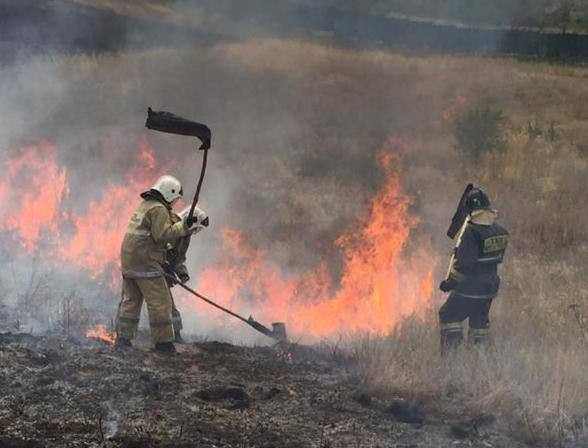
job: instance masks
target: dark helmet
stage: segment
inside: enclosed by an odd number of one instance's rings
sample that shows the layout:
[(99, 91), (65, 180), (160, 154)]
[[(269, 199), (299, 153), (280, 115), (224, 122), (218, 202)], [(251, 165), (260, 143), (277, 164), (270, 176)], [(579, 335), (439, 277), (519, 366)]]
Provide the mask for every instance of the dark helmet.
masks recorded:
[(481, 189), (477, 188), (473, 188), (467, 195), (465, 201), (465, 207), (468, 214), (476, 210), (489, 208), (491, 204), (489, 198)]

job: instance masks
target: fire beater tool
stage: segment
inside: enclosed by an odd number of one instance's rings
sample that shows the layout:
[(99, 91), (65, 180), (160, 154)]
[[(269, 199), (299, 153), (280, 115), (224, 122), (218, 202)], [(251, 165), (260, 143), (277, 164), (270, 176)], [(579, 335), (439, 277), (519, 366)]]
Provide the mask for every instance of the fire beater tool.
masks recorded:
[(460, 244), (466, 229), (469, 222), (469, 216), (466, 209), (466, 199), (469, 192), (475, 187), (470, 182), (466, 187), (461, 197), (457, 208), (447, 232), (447, 236), (452, 239), (457, 236), (455, 245), (449, 262), (446, 278), (448, 280), (453, 269), (455, 264), (457, 250)]
[(204, 151), (200, 175), (196, 190), (187, 220), (188, 225), (192, 225), (194, 212), (196, 205), (197, 205), (204, 178), (207, 164), (208, 151), (211, 146), (211, 140), (212, 136), (210, 128), (203, 124), (183, 118), (172, 113), (164, 111), (154, 111), (149, 107), (145, 126), (149, 129), (173, 134), (197, 137), (201, 142), (199, 149)]
[[(172, 113), (164, 111), (154, 111), (149, 107), (145, 126), (149, 129), (173, 134), (197, 137), (201, 142), (199, 149), (204, 151), (200, 176), (194, 198), (189, 213), (187, 220), (188, 225), (192, 225), (194, 211), (198, 201), (205, 174), (207, 163), (208, 150), (210, 149), (212, 136), (210, 128), (203, 124), (183, 118)], [(251, 316), (247, 319), (217, 304), (211, 300), (201, 295), (184, 284), (176, 280), (178, 280), (175, 276), (165, 272), (164, 275), (186, 290), (207, 303), (235, 317), (244, 322), (259, 332), (280, 342), (288, 340), (284, 323), (278, 322), (272, 325), (273, 331), (258, 322)]]
[(220, 305), (200, 294), (183, 283), (178, 281), (177, 277), (164, 271), (164, 275), (176, 284), (205, 302), (240, 320), (266, 336), (271, 338), (279, 342), (287, 342), (287, 337), (285, 324), (281, 322), (272, 323), (272, 330), (271, 330), (258, 322), (251, 316), (247, 319), (240, 315)]

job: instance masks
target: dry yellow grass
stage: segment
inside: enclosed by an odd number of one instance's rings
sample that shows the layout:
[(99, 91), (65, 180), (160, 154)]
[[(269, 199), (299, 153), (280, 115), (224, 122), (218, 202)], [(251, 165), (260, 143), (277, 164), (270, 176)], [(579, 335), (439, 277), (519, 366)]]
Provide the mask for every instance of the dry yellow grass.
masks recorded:
[(372, 342), (368, 350), (361, 350), (364, 380), (366, 390), (378, 396), (395, 396), (399, 394), (422, 403), (449, 415), (490, 413), (508, 422), (513, 432), (531, 443), (546, 443), (550, 446), (579, 446), (588, 440), (586, 429), (588, 398), (588, 378), (585, 374), (588, 352), (583, 328), (577, 321), (571, 305), (578, 302), (585, 311), (586, 299), (577, 296), (575, 287), (583, 282), (580, 272), (566, 264), (549, 264), (537, 259), (514, 259), (509, 263), (518, 267), (507, 274), (508, 284), (493, 306), (493, 346), (487, 350), (466, 346), (444, 358), (440, 358), (436, 319), (433, 311), (425, 321), (409, 321), (387, 339)]
[[(357, 88), (372, 101), (365, 101), (387, 114), (383, 102), (399, 102), (405, 107), (406, 127), (395, 130), (413, 139), (413, 150), (404, 157), (403, 178), (408, 189), (415, 192), (423, 225), (439, 235), (438, 246), (451, 244), (443, 241), (449, 206), (448, 190), (453, 200), (468, 179), (487, 187), (502, 212), (504, 222), (514, 235), (504, 268), (502, 292), (493, 309), (494, 345), (490, 351), (463, 349), (443, 361), (438, 355), (438, 334), (435, 309), (424, 322), (409, 322), (387, 339), (373, 341), (356, 351), (366, 367), (363, 372), (367, 389), (375, 394), (392, 396), (398, 392), (451, 412), (494, 413), (507, 419), (515, 432), (530, 442), (545, 442), (555, 445), (585, 443), (588, 378), (585, 374), (588, 356), (584, 316), (588, 315), (587, 283), (585, 267), (588, 251), (587, 211), (588, 193), (585, 186), (588, 170), (584, 139), (588, 136), (587, 105), (583, 99), (588, 92), (586, 68), (502, 60), (437, 56), (416, 57), (380, 52), (358, 53), (351, 50), (324, 48), (307, 43), (266, 40), (229, 45), (219, 50), (257, 71), (269, 70), (304, 79), (317, 76), (324, 90), (337, 85), (352, 89)], [(452, 149), (451, 126), (441, 120), (442, 112), (456, 95), (466, 96), (471, 104), (488, 103), (503, 110), (508, 118), (506, 150), (463, 161)], [(545, 128), (554, 122), (557, 140), (528, 136), (527, 125), (532, 120)], [(372, 117), (377, 111), (366, 111)]]

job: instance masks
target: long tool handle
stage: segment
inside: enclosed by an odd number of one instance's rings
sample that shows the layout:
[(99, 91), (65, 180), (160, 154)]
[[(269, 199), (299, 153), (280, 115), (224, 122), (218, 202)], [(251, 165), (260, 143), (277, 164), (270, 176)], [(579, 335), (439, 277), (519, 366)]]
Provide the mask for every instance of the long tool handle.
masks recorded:
[(193, 222), (193, 217), (195, 208), (198, 202), (200, 193), (202, 186), (206, 170), (207, 163), (208, 149), (204, 149), (202, 165), (200, 176), (197, 187), (189, 214), (187, 220), (188, 225), (191, 226)]
[(169, 274), (164, 272), (164, 275), (187, 291), (209, 304), (242, 321), (253, 328), (266, 336), (274, 338), (274, 334), (273, 331), (264, 326), (250, 317), (249, 320), (232, 311), (219, 305), (213, 301), (205, 297), (189, 287), (183, 283), (179, 282), (175, 276)]
[(451, 255), (446, 276), (446, 280), (448, 280), (453, 269), (455, 264), (456, 258), (456, 253), (461, 243), (464, 234), (467, 227), (470, 222), (470, 217), (468, 216), (464, 221), (463, 225), (459, 231), (454, 248)]

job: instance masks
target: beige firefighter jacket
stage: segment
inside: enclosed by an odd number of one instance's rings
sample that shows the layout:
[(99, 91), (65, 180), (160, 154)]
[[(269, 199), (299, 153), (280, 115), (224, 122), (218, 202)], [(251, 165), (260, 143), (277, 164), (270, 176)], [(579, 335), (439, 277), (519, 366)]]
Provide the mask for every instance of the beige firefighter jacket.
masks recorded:
[(140, 204), (131, 218), (121, 247), (121, 267), (124, 278), (151, 278), (161, 276), (163, 271), (162, 266), (166, 259), (168, 244), (174, 244), (181, 238), (187, 236), (189, 232), (183, 221), (173, 222), (171, 213), (165, 205), (153, 198), (147, 198)]

